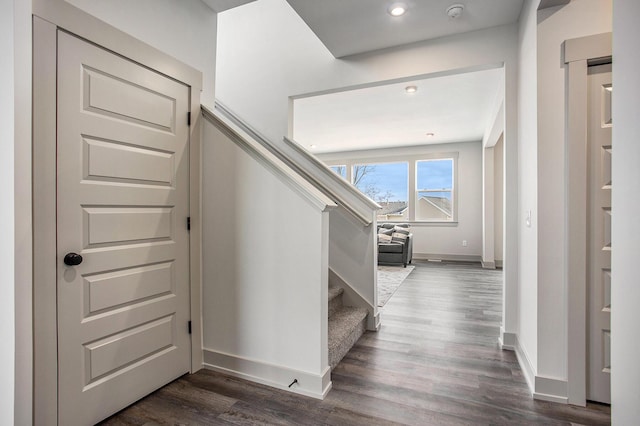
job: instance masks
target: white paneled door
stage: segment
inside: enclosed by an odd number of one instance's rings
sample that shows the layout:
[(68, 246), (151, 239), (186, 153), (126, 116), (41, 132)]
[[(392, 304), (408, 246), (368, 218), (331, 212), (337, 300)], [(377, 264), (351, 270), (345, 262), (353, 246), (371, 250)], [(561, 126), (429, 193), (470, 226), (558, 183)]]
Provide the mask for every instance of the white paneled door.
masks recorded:
[(57, 153), (58, 357), (58, 425), (84, 425), (96, 423), (190, 370), (189, 304), (188, 165), (188, 129), (189, 87), (64, 32), (59, 32), (58, 45)]
[(588, 368), (587, 399), (610, 404), (611, 338), (611, 222), (612, 218), (611, 201), (612, 182), (611, 178), (612, 156), (612, 117), (611, 112), (612, 85), (611, 64), (589, 68), (589, 83), (588, 94), (589, 98), (588, 155), (588, 231), (587, 235), (588, 247)]

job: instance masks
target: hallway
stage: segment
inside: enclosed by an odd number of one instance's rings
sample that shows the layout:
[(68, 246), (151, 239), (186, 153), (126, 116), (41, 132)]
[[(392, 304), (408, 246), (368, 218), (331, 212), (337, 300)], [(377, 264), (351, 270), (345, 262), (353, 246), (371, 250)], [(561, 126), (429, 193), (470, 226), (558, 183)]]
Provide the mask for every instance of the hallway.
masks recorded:
[(448, 425), (511, 424), (610, 424), (610, 410), (608, 406), (594, 405), (584, 408), (533, 400), (513, 352), (500, 350), (497, 345), (501, 304), (501, 271), (484, 270), (478, 264), (415, 262), (416, 267), (383, 309), (381, 330), (377, 333), (366, 333), (332, 373), (333, 388), (324, 401), (299, 396), (205, 370), (179, 379), (106, 421), (106, 425), (144, 425), (167, 424), (207, 425), (222, 424), (369, 425), (409, 424), (416, 425), (444, 424)]

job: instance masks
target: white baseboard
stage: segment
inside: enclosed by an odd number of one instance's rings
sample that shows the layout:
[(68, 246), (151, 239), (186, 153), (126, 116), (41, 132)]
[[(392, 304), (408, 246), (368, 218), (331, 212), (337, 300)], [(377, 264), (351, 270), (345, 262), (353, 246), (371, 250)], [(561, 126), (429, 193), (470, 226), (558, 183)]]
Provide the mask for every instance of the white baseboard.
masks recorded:
[(442, 260), (447, 261), (470, 262), (481, 262), (482, 260), (481, 255), (468, 255), (446, 254), (423, 253), (419, 253), (413, 252), (413, 259), (418, 260)]
[(533, 394), (534, 399), (548, 401), (565, 404), (568, 404), (567, 387), (567, 381), (548, 377), (536, 376), (535, 379), (535, 391)]
[(367, 330), (376, 332), (380, 330), (381, 322), (380, 311), (378, 310), (375, 314), (372, 321), (368, 317), (367, 319)]
[[(204, 349), (204, 368), (265, 385), (318, 399), (323, 399), (331, 389), (332, 385), (330, 378), (331, 369), (327, 366), (321, 375), (318, 375), (260, 361), (220, 352), (209, 349)], [(290, 387), (288, 386), (297, 378), (297, 383)]]
[(535, 399), (565, 404), (568, 404), (567, 387), (567, 381), (558, 379), (541, 376), (537, 376), (526, 352), (521, 346), (516, 335), (515, 342), (515, 352), (520, 366), (533, 398)]
[(481, 263), (483, 268), (486, 269), (496, 269), (496, 265), (495, 261), (488, 261), (482, 260)]
[(512, 333), (506, 332), (501, 325), (500, 331), (499, 344), (501, 349), (515, 351), (516, 349), (516, 334)]
[(532, 395), (535, 393), (535, 370), (529, 359), (529, 358), (524, 350), (521, 346), (516, 335), (515, 342), (515, 351), (518, 362), (523, 372), (526, 381)]

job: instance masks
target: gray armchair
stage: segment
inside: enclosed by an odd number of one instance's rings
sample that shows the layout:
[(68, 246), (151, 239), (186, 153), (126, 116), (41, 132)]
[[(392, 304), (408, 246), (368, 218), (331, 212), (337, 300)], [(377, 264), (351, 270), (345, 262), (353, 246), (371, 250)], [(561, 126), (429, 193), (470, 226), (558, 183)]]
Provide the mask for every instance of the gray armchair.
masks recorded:
[[(389, 223), (378, 224), (378, 264), (401, 264), (405, 267), (412, 262), (412, 250), (413, 236), (409, 229), (409, 224), (403, 223), (399, 224)], [(391, 241), (381, 241), (380, 234), (391, 236)], [(383, 238), (388, 239), (388, 237)]]

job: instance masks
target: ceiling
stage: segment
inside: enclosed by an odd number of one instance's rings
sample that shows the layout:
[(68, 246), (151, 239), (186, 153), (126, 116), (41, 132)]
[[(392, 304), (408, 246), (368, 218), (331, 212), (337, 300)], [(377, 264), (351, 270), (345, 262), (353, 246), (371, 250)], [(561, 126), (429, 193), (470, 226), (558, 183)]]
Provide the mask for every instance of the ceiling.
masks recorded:
[[(318, 153), (482, 140), (486, 130), (491, 125), (503, 74), (503, 69), (494, 69), (348, 91), (294, 100), (294, 139), (312, 151)], [(518, 20), (523, 4), (522, 0), (286, 0), (334, 56), (338, 58), (440, 37), (514, 23)], [(391, 4), (403, 2), (407, 7), (407, 11), (402, 17), (393, 17), (387, 12)], [(463, 4), (463, 14), (457, 19), (450, 18), (445, 12), (452, 4)], [(411, 84), (418, 86), (418, 92), (408, 95), (404, 89)], [(427, 133), (435, 134), (428, 138)]]
[[(493, 123), (498, 94), (503, 83), (503, 69), (494, 69), (345, 91), (294, 100), (293, 138), (314, 153), (318, 153), (482, 140), (485, 132)], [(524, 0), (286, 0), (336, 58), (378, 50), (517, 22)], [(216, 11), (220, 12), (256, 0), (202, 0)], [(390, 5), (400, 2), (407, 6), (407, 11), (402, 17), (393, 17), (387, 12)], [(453, 4), (463, 4), (463, 13), (458, 19), (451, 19), (445, 11)], [(541, 0), (548, 6), (564, 4), (569, 0)], [(408, 85), (416, 85), (419, 91), (408, 95), (404, 89)], [(431, 138), (426, 133), (435, 133)]]
[[(399, 1), (389, 0), (286, 0), (336, 58), (410, 43), (517, 22), (524, 0), (398, 0), (407, 5), (407, 11), (402, 17), (392, 17), (387, 11), (390, 5)], [(447, 7), (457, 3), (465, 6), (462, 16), (457, 19), (450, 19), (446, 13)]]
[(213, 10), (218, 13), (255, 1), (256, 0), (201, 0)]
[[(356, 150), (482, 140), (485, 132), (492, 122), (500, 86), (503, 82), (503, 69), (499, 68), (360, 89), (298, 99), (294, 100), (294, 139), (314, 153), (321, 153)], [(404, 88), (414, 84), (418, 90), (409, 95)], [(435, 133), (429, 138), (426, 133)]]

